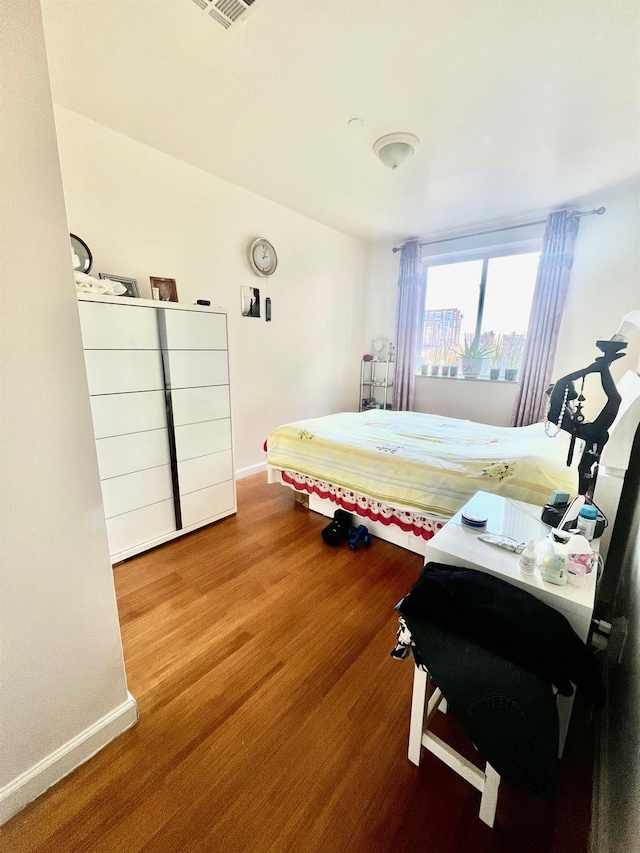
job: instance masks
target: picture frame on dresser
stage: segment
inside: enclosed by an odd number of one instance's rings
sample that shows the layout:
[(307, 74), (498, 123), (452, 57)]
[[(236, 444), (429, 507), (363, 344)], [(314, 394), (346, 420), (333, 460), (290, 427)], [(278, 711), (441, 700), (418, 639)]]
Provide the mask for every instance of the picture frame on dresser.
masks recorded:
[(119, 283), (126, 288), (126, 292), (121, 297), (139, 298), (140, 296), (138, 285), (136, 279), (124, 277), (117, 275), (103, 273), (99, 273), (99, 278), (102, 280), (107, 280)]
[(157, 301), (172, 302), (178, 303), (176, 279), (151, 276), (150, 280), (152, 299)]

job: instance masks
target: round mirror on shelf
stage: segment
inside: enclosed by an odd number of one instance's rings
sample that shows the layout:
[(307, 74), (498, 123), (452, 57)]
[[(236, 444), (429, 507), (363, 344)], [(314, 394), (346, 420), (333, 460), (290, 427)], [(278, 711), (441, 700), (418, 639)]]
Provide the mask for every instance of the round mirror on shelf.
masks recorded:
[(389, 341), (386, 337), (379, 337), (373, 340), (372, 347), (373, 353), (377, 361), (384, 361), (387, 357), (388, 353)]
[(70, 239), (72, 251), (74, 270), (85, 273), (90, 271), (92, 264), (92, 254), (85, 242), (74, 234), (70, 234)]

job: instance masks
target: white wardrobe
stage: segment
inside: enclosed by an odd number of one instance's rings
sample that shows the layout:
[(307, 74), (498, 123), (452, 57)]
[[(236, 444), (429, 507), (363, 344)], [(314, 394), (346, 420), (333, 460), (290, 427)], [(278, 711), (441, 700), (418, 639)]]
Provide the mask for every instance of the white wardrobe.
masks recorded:
[(226, 314), (209, 308), (139, 299), (84, 294), (78, 297), (87, 373), (111, 557), (114, 563), (237, 511), (233, 460)]

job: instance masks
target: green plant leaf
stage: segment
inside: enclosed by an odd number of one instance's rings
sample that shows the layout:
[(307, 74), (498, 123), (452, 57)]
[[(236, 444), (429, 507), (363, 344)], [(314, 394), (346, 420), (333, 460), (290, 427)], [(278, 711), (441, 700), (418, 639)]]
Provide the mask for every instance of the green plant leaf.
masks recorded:
[(494, 349), (493, 345), (471, 336), (467, 335), (464, 343), (455, 348), (456, 355), (462, 359), (478, 359), (491, 358)]

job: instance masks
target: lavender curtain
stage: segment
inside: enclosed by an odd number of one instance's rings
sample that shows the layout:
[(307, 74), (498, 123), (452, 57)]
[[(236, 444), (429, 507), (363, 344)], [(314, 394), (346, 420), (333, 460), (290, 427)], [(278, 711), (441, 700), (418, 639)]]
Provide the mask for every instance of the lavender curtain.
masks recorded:
[(547, 219), (544, 234), (527, 340), (521, 368), (522, 379), (514, 404), (512, 418), (512, 426), (525, 426), (539, 421), (542, 417), (546, 401), (545, 391), (550, 382), (564, 305), (573, 262), (575, 245), (579, 224), (579, 217), (565, 210), (552, 212)]
[(422, 258), (420, 245), (417, 239), (404, 244), (401, 253), (397, 297), (396, 332), (396, 366), (394, 384), (393, 409), (411, 411), (413, 407), (416, 368), (422, 325), (424, 276), (422, 269)]

